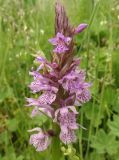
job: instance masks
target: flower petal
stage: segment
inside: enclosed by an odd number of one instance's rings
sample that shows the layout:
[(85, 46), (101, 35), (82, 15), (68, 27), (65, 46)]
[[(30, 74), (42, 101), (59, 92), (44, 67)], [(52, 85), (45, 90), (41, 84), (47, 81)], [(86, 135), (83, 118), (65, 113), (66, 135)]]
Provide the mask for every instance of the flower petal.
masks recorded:
[(86, 28), (87, 28), (88, 25), (84, 23), (80, 24), (76, 29), (75, 27), (75, 34), (77, 34), (81, 32)]
[(48, 40), (52, 45), (57, 45), (57, 39), (56, 38), (53, 38)]

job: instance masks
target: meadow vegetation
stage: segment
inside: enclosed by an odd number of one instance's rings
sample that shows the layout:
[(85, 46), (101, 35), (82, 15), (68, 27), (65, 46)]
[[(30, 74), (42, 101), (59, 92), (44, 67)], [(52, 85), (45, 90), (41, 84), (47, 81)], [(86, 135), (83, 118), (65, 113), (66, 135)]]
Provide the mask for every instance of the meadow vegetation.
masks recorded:
[[(37, 117), (33, 119), (30, 118), (31, 109), (25, 106), (25, 97), (30, 97), (31, 95), (28, 85), (31, 81), (31, 78), (28, 73), (35, 64), (33, 64), (34, 59), (33, 55), (41, 52), (50, 60), (50, 54), (51, 46), (48, 41), (49, 38), (53, 37), (54, 33), (54, 0), (0, 0), (0, 160), (53, 160), (49, 157), (52, 153), (50, 149), (42, 153), (36, 152), (34, 148), (28, 144), (30, 134), (26, 131), (36, 126), (42, 126), (45, 121), (46, 125), (49, 123), (47, 117), (43, 116)], [(87, 130), (80, 128), (77, 134), (78, 136), (78, 140), (74, 145), (78, 159), (83, 160), (119, 160), (119, 0), (63, 0), (66, 9), (69, 17), (72, 24), (76, 26), (80, 23), (85, 23), (89, 24), (88, 28), (82, 33), (76, 37), (76, 41), (77, 47), (75, 52), (76, 56), (81, 57), (81, 64), (82, 68), (86, 69), (87, 79), (93, 83), (91, 90), (92, 96), (92, 100), (81, 107), (79, 107), (79, 113), (78, 122), (86, 128)], [(71, 155), (75, 150), (63, 159), (72, 160), (76, 160)]]

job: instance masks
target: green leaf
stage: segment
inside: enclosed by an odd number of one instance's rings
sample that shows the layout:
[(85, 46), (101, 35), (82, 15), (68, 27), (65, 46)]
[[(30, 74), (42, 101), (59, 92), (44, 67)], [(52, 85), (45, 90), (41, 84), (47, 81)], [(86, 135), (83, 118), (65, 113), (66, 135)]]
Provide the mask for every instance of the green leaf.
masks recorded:
[(16, 156), (15, 153), (11, 153), (9, 154), (4, 157), (3, 156), (3, 160), (16, 160)]
[(119, 151), (118, 153), (112, 156), (111, 158), (114, 160), (119, 160)]
[(90, 153), (88, 157), (87, 156), (86, 160), (105, 160), (104, 156), (102, 154), (98, 154), (98, 153), (94, 151), (95, 152)]
[(103, 117), (104, 117), (102, 113), (99, 115), (99, 106), (95, 105), (93, 109), (93, 104), (92, 103), (88, 103), (88, 105), (87, 103), (83, 109), (85, 114), (85, 115), (87, 119), (92, 120), (92, 124), (95, 128), (96, 127), (100, 124)]
[(119, 146), (119, 143), (115, 140), (115, 136), (114, 136), (110, 134), (106, 134), (104, 130), (100, 129), (97, 134), (97, 135), (92, 137), (91, 142), (91, 146), (96, 149), (97, 153), (104, 154), (104, 153), (108, 153), (109, 155), (116, 154), (118, 150)]
[(17, 130), (18, 126), (18, 120), (15, 118), (7, 120), (7, 125), (8, 129), (12, 132)]
[(1, 142), (5, 143), (6, 147), (9, 143), (10, 136), (6, 130), (0, 134), (0, 142)]
[(5, 86), (3, 87), (1, 87), (0, 98), (0, 102), (2, 102), (7, 98), (13, 98), (13, 92), (12, 88)]
[(2, 160), (2, 157), (0, 153), (0, 160)]
[(35, 116), (32, 120), (32, 121), (34, 125), (37, 124), (35, 125), (39, 124), (37, 125), (42, 126), (48, 119), (45, 115), (41, 114), (40, 116)]
[(114, 88), (110, 86), (109, 86), (105, 88), (104, 92), (103, 96), (104, 94), (103, 99), (103, 101), (108, 104), (111, 105), (115, 105), (115, 101), (117, 101), (117, 97), (115, 88)]
[(117, 51), (113, 53), (112, 62), (112, 72), (113, 76), (115, 79), (115, 84), (118, 88), (119, 86), (119, 60), (118, 62), (119, 56), (119, 50), (117, 50)]
[(114, 114), (114, 118), (113, 121), (109, 120), (108, 123), (108, 127), (110, 128), (111, 132), (110, 132), (112, 135), (119, 136), (119, 116), (115, 115)]
[(119, 113), (119, 97), (118, 99), (119, 95), (119, 91), (118, 90), (116, 96), (115, 100), (115, 104), (113, 106), (113, 110), (118, 113)]
[(24, 158), (21, 154), (18, 158), (17, 156), (17, 160), (23, 160)]

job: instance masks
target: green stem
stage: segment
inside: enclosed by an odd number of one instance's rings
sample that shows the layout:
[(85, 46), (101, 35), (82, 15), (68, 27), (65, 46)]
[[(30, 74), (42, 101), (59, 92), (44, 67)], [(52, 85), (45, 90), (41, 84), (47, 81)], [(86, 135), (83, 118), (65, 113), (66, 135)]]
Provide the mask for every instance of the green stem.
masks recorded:
[(52, 152), (52, 160), (61, 160), (62, 156), (62, 151), (61, 153), (60, 145), (59, 132), (59, 126), (58, 128), (57, 124), (53, 124), (53, 129), (54, 129), (56, 133), (56, 137), (55, 135), (52, 139), (51, 154)]
[[(83, 155), (82, 142), (82, 131), (83, 133), (82, 128), (80, 128), (79, 142), (79, 147), (81, 160), (83, 160)], [(81, 122), (80, 122), (82, 126), (83, 124), (83, 109), (81, 112)]]
[(54, 137), (52, 141), (52, 160), (60, 160), (61, 158), (61, 153), (60, 146), (60, 142), (59, 137)]

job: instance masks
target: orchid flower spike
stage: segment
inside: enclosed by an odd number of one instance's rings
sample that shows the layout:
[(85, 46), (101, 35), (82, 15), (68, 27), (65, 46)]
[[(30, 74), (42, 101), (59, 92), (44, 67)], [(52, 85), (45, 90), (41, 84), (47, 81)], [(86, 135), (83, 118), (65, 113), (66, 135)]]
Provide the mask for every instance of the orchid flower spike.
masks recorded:
[(79, 26), (75, 28), (70, 25), (69, 21), (64, 8), (58, 1), (56, 4), (55, 33), (55, 37), (48, 40), (53, 46), (54, 48), (52, 52), (52, 60), (50, 61), (46, 60), (45, 57), (40, 57), (39, 55), (35, 58), (39, 65), (37, 69), (29, 73), (33, 78), (33, 80), (29, 86), (30, 90), (35, 96), (35, 98), (26, 98), (28, 108), (29, 107), (33, 107), (31, 117), (46, 115), (52, 122), (53, 125), (57, 125), (58, 130), (54, 127), (50, 125), (44, 128), (44, 130), (38, 127), (28, 131), (31, 132), (35, 132), (30, 137), (30, 144), (34, 146), (37, 151), (42, 151), (46, 150), (51, 143), (54, 136), (58, 138), (62, 143), (67, 144), (73, 143), (77, 141), (76, 133), (77, 129), (81, 127), (85, 129), (84, 127), (77, 123), (77, 116), (80, 114), (77, 112), (77, 108), (87, 102), (91, 99), (91, 95), (90, 91), (91, 83), (86, 81), (86, 76), (85, 71), (80, 68), (79, 67), (81, 59), (74, 57), (74, 36), (83, 31), (87, 26), (87, 24), (83, 23), (79, 25)]

